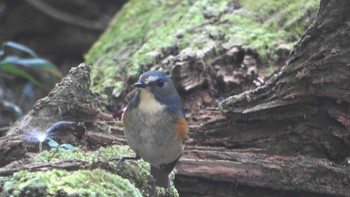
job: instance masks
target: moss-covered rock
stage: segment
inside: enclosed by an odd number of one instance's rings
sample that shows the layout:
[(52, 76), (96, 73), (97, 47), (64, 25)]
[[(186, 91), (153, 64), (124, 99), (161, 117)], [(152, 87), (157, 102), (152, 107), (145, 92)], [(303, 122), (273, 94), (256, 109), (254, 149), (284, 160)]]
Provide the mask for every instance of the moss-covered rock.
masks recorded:
[(7, 195), (12, 196), (102, 196), (142, 196), (139, 190), (132, 184), (128, 180), (101, 169), (97, 169), (93, 170), (80, 170), (71, 172), (63, 170), (52, 170), (44, 172), (33, 172), (23, 171), (16, 173), (10, 177), (0, 177), (0, 181), (4, 182), (3, 187), (2, 195), (7, 196)]
[[(156, 64), (155, 68), (163, 67), (169, 65), (169, 57), (174, 56), (179, 58), (187, 51), (194, 51), (196, 59), (207, 59), (219, 54), (223, 46), (228, 46), (238, 45), (255, 48), (263, 61), (272, 64), (276, 57), (276, 48), (282, 44), (290, 49), (311, 22), (312, 17), (316, 11), (319, 0), (289, 0), (285, 1), (273, 0), (239, 0), (235, 1), (223, 0), (176, 0), (166, 1), (130, 0), (117, 15), (107, 30), (95, 44), (85, 57), (87, 62), (93, 65), (92, 76), (93, 83), (92, 89), (96, 91), (111, 94), (113, 89), (119, 89), (124, 86), (128, 76), (137, 74), (143, 69), (148, 69)], [(212, 56), (207, 55), (214, 52)]]
[(0, 177), (0, 185), (2, 189), (0, 192), (0, 196), (147, 196), (151, 191), (156, 196), (165, 196), (174, 197), (179, 196), (174, 186), (166, 190), (158, 188), (153, 192), (152, 183), (153, 179), (149, 172), (149, 164), (142, 160), (134, 161), (124, 161), (118, 168), (116, 159), (122, 156), (130, 156), (135, 155), (128, 146), (112, 146), (110, 147), (102, 147), (95, 151), (83, 151), (79, 149), (75, 149), (70, 151), (57, 152), (54, 150), (48, 151), (44, 151), (32, 159), (32, 163), (45, 162), (52, 162), (63, 159), (82, 160), (92, 164), (97, 164), (100, 162), (106, 162), (116, 172), (112, 172), (101, 169), (69, 171), (63, 170), (53, 170), (42, 172), (35, 172), (21, 171), (9, 177)]

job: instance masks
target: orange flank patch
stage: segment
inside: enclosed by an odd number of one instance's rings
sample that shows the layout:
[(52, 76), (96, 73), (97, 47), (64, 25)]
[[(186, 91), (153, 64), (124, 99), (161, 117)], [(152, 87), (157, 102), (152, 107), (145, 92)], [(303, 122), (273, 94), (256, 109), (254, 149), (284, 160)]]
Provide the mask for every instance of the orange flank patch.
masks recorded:
[(175, 131), (177, 140), (181, 141), (182, 142), (184, 141), (187, 135), (188, 131), (188, 126), (187, 122), (184, 117), (183, 117), (179, 115), (178, 123), (176, 127), (175, 126)]

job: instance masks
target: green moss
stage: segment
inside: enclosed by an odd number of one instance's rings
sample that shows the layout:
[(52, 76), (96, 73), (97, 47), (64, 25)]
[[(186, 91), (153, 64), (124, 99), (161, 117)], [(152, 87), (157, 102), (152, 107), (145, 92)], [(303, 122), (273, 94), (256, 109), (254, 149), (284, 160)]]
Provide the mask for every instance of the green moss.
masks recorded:
[(103, 160), (110, 160), (118, 158), (125, 155), (129, 156), (134, 154), (132, 150), (127, 146), (111, 146), (109, 147), (102, 147), (95, 151), (90, 152), (84, 151), (80, 149), (76, 149), (69, 151), (58, 152), (54, 154), (55, 150), (56, 149), (52, 149), (49, 151), (45, 150), (33, 158), (33, 162), (40, 162), (55, 161), (59, 159), (72, 159), (83, 160), (89, 162), (95, 162), (102, 159)]
[(241, 11), (234, 15), (226, 15), (222, 18), (231, 22), (231, 23), (235, 25), (227, 30), (231, 33), (228, 40), (243, 40), (246, 46), (252, 47), (257, 49), (258, 53), (263, 60), (271, 63), (274, 61), (275, 45), (282, 44), (292, 47), (304, 32), (311, 22), (308, 16), (311, 13), (315, 13), (319, 3), (319, 0), (308, 1), (310, 0), (291, 0), (281, 1), (259, 0), (260, 1), (252, 0), (239, 0), (242, 7)]
[(12, 196), (56, 196), (59, 194), (65, 196), (138, 196), (142, 196), (139, 190), (132, 185), (129, 181), (117, 175), (114, 175), (109, 172), (99, 169), (94, 170), (82, 170), (71, 172), (63, 170), (54, 170), (43, 172), (33, 172), (23, 171), (16, 173), (10, 177), (0, 177), (0, 179), (4, 182), (2, 194), (9, 194)]
[[(89, 162), (108, 161), (110, 165), (116, 168), (117, 162), (115, 159), (119, 158), (123, 156), (133, 156), (135, 153), (127, 146), (112, 146), (110, 147), (102, 147), (97, 150), (92, 152), (88, 152), (77, 149), (70, 151), (58, 152), (54, 154), (55, 150), (48, 151), (44, 151), (34, 158), (32, 162), (45, 162), (49, 161), (53, 162), (59, 159), (74, 159), (81, 160)], [(150, 179), (149, 168), (149, 164), (141, 160), (137, 161), (126, 161), (124, 165), (119, 166), (118, 174), (125, 178), (128, 178), (135, 181), (136, 185), (140, 188), (148, 188), (148, 180)]]
[[(93, 89), (98, 90), (98, 86), (109, 87), (113, 87), (113, 82), (109, 80), (118, 81), (117, 72), (121, 66), (126, 66), (129, 72), (136, 74), (142, 66), (152, 63), (154, 61), (146, 55), (149, 52), (157, 47), (162, 47), (167, 45), (172, 41), (167, 38), (169, 36), (168, 27), (161, 29), (157, 28), (158, 24), (162, 24), (168, 18), (167, 15), (172, 13), (171, 12), (168, 7), (177, 7), (179, 2), (177, 1), (170, 1), (166, 3), (162, 3), (161, 1), (136, 0), (127, 2), (123, 8), (118, 14), (107, 30), (86, 56), (86, 61), (98, 68), (94, 68), (92, 74), (92, 78), (97, 80), (97, 82), (93, 81)], [(126, 50), (127, 59), (118, 56), (118, 54), (125, 52)], [(105, 69), (110, 67), (113, 67), (113, 72)], [(156, 34), (157, 38), (153, 35)]]
[[(190, 45), (194, 37), (191, 35), (193, 27), (200, 25), (207, 20), (203, 17), (203, 13), (209, 5), (215, 5), (214, 10), (219, 10), (224, 8), (223, 0), (219, 1), (212, 0), (198, 1), (193, 1), (193, 5), (188, 1), (175, 0), (171, 1), (130, 0), (117, 15), (107, 30), (95, 44), (85, 57), (87, 63), (93, 65), (92, 76), (92, 89), (101, 93), (106, 87), (116, 87), (116, 84), (123, 84), (125, 77), (121, 76), (120, 69), (126, 67), (128, 75), (133, 75), (138, 73), (141, 68), (148, 67), (156, 62), (155, 57), (150, 56), (150, 52), (154, 51), (161, 48), (166, 48), (174, 46), (179, 46), (180, 50)], [(180, 28), (186, 38), (180, 40), (176, 38), (176, 34)], [(118, 56), (123, 54), (123, 57)]]
[[(184, 49), (189, 49), (195, 53), (197, 58), (213, 47), (219, 52), (223, 43), (244, 43), (245, 47), (256, 48), (263, 62), (272, 63), (275, 59), (275, 46), (281, 44), (292, 46), (299, 38), (311, 22), (309, 15), (314, 14), (319, 4), (319, 0), (288, 0), (284, 1), (274, 0), (238, 0), (234, 2), (227, 0), (176, 0), (166, 1), (130, 0), (117, 15), (109, 27), (85, 57), (87, 62), (92, 65), (92, 89), (99, 92), (103, 92), (108, 88), (114, 88), (123, 87), (128, 76), (138, 74), (141, 69), (147, 70), (151, 65), (160, 64), (159, 60), (167, 56), (173, 48), (177, 48), (180, 56)], [(214, 44), (209, 40), (214, 40)]]
[[(150, 174), (150, 168), (149, 164), (141, 159), (136, 161), (131, 161), (127, 160), (117, 167), (117, 163), (116, 159), (125, 156), (133, 156), (134, 152), (127, 146), (113, 146), (109, 147), (102, 147), (95, 151), (87, 152), (79, 149), (75, 149), (70, 151), (58, 152), (56, 154), (54, 149), (48, 151), (44, 151), (39, 154), (33, 158), (33, 162), (45, 162), (49, 161), (52, 162), (61, 159), (83, 160), (92, 163), (97, 163), (101, 161), (105, 161), (109, 163), (109, 165), (118, 171), (114, 174), (110, 172), (108, 173), (112, 175), (128, 180), (140, 191), (145, 195), (152, 189), (150, 184), (153, 180), (153, 178)], [(173, 187), (166, 190), (157, 190), (156, 193), (157, 196), (178, 196), (177, 190)], [(74, 190), (70, 191), (70, 187), (63, 192), (76, 192), (80, 194), (85, 194), (89, 191), (81, 190)], [(44, 191), (49, 190), (51, 191), (49, 187), (46, 184), (40, 189)], [(71, 176), (66, 179), (68, 180), (79, 179), (79, 177)], [(61, 180), (66, 184), (70, 184), (72, 183), (65, 180)], [(105, 187), (110, 187), (108, 182)], [(79, 173), (74, 175), (80, 175)], [(23, 182), (23, 179), (19, 180)]]

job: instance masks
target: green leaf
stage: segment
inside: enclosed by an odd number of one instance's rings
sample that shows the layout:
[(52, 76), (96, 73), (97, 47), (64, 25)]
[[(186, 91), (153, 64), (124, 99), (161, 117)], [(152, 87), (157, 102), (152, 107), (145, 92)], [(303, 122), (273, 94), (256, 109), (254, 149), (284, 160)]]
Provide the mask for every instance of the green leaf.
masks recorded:
[(49, 139), (48, 145), (51, 147), (58, 147), (59, 145), (56, 141), (51, 138), (47, 137), (48, 141)]
[(75, 149), (73, 148), (75, 147), (70, 144), (62, 144), (59, 146), (68, 150), (70, 150)]
[(18, 68), (14, 65), (3, 60), (4, 61), (0, 61), (0, 69), (1, 69), (8, 72), (22, 77), (25, 78), (31, 82), (36, 85), (40, 84), (39, 83), (35, 78), (28, 73)]
[(63, 152), (67, 150), (65, 149), (64, 148), (59, 146), (58, 148), (59, 152)]
[(23, 113), (21, 109), (15, 104), (9, 101), (4, 100), (0, 98), (0, 104), (5, 107), (11, 109), (14, 113), (16, 117), (15, 118), (17, 119), (23, 115)]
[(26, 53), (35, 58), (39, 57), (38, 56), (33, 50), (28, 47), (15, 42), (10, 41), (3, 43), (3, 48), (7, 47), (15, 49), (19, 51), (25, 52)]
[(44, 59), (40, 58), (29, 58), (31, 59), (25, 58), (20, 58), (16, 56), (8, 56), (2, 61), (13, 64), (31, 68), (43, 70), (45, 71), (46, 70), (48, 71), (55, 76), (59, 78), (63, 77), (62, 76), (61, 72), (57, 69), (57, 67), (50, 62)]

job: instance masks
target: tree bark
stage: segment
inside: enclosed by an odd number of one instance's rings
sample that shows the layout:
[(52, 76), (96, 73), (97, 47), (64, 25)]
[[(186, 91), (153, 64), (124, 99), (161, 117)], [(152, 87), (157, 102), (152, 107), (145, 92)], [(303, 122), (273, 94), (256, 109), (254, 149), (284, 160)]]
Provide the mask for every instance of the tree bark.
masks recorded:
[[(203, 147), (187, 151), (184, 158), (179, 161), (176, 185), (181, 195), (186, 196), (222, 196), (244, 194), (248, 196), (255, 196), (259, 194), (266, 196), (311, 196), (326, 196), (330, 195), (341, 196), (350, 196), (350, 179), (348, 158), (350, 154), (350, 138), (349, 121), (350, 99), (350, 24), (350, 1), (344, 0), (321, 0), (320, 6), (316, 19), (299, 42), (295, 46), (285, 66), (263, 86), (251, 91), (230, 97), (220, 104), (221, 113), (217, 112), (211, 121), (191, 132), (190, 144)], [(222, 147), (218, 151), (215, 147)], [(250, 189), (254, 188), (255, 192)]]
[(105, 106), (104, 99), (101, 95), (90, 91), (90, 66), (81, 63), (79, 66), (72, 68), (65, 78), (53, 89), (51, 91), (48, 96), (37, 101), (33, 107), (24, 118), (16, 122), (7, 133), (7, 135), (23, 134), (30, 135), (33, 131), (46, 132), (55, 124), (60, 121), (67, 121), (79, 123), (80, 122), (84, 122), (87, 129), (91, 129), (103, 131), (111, 121), (114, 121), (113, 116), (102, 112)]
[(229, 150), (224, 148), (189, 146), (187, 150), (177, 166), (177, 176), (175, 182), (178, 189), (183, 196), (285, 196), (288, 194), (292, 196), (347, 196), (350, 194), (349, 179), (350, 168), (346, 166), (340, 166), (327, 160), (308, 156), (287, 156), (257, 153), (253, 153), (249, 150)]
[[(175, 185), (181, 196), (328, 196), (350, 196), (350, 169), (349, 165), (350, 147), (350, 71), (349, 67), (350, 37), (350, 0), (321, 0), (320, 8), (315, 21), (296, 45), (286, 65), (264, 85), (252, 91), (233, 96), (220, 103), (220, 110), (209, 110), (196, 122), (201, 122), (202, 117), (204, 125), (192, 125), (184, 156), (178, 162)], [(90, 70), (88, 66), (82, 65), (73, 69), (63, 81), (45, 98), (37, 102), (33, 110), (10, 130), (10, 134), (25, 135), (34, 128), (44, 131), (57, 121), (64, 120), (83, 122), (87, 125), (84, 134), (88, 142), (107, 145), (126, 142), (119, 136), (115, 139), (95, 134), (89, 131), (105, 130), (113, 119), (99, 110), (104, 106), (101, 96), (90, 92)], [(188, 72), (199, 73), (191, 62), (174, 68), (173, 73), (174, 80), (183, 92), (192, 91), (206, 83), (202, 74), (194, 77)], [(23, 136), (5, 136), (0, 143), (0, 157), (5, 159), (0, 165), (5, 165), (17, 159), (13, 151), (16, 147), (20, 149), (18, 156), (25, 156), (29, 144), (19, 141)], [(204, 100), (213, 95), (199, 94)], [(203, 63), (203, 69), (212, 69)], [(213, 77), (205, 74), (204, 78)]]

